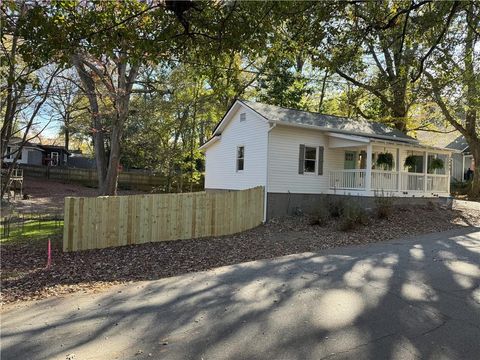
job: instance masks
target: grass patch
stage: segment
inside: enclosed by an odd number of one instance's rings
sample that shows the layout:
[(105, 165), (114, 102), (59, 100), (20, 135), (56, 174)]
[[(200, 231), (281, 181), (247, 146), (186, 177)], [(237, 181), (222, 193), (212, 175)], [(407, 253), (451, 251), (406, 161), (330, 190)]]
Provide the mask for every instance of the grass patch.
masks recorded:
[(34, 240), (41, 240), (53, 236), (61, 234), (63, 227), (63, 221), (48, 220), (50, 221), (26, 221), (22, 228), (22, 223), (11, 224), (9, 236), (4, 236), (3, 227), (0, 225), (0, 237), (1, 235), (0, 244), (8, 244)]

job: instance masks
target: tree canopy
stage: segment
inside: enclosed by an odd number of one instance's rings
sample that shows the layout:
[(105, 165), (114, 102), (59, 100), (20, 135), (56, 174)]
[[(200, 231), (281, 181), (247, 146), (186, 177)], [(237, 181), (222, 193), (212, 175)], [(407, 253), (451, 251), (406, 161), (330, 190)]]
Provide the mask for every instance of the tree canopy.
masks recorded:
[[(166, 1), (140, 0), (86, 2), (80, 1), (22, 2), (8, 0), (2, 4), (2, 19), (6, 26), (2, 39), (4, 43), (14, 39), (18, 63), (27, 64), (32, 73), (48, 64), (73, 69), (76, 75), (71, 77), (79, 92), (74, 99), (88, 108), (90, 126), (83, 126), (80, 131), (93, 143), (102, 194), (115, 194), (119, 164), (160, 171), (171, 179), (170, 191), (186, 173), (190, 182), (197, 178), (202, 166), (198, 146), (209, 136), (214, 125), (236, 97), (241, 97), (289, 107), (379, 121), (406, 133), (435, 127), (439, 121), (429, 116), (431, 107), (468, 140), (478, 165), (480, 161), (478, 128), (479, 88), (479, 3), (474, 1), (374, 1), (354, 2)], [(2, 91), (23, 85), (11, 76)], [(476, 174), (476, 194), (480, 192), (480, 174)]]

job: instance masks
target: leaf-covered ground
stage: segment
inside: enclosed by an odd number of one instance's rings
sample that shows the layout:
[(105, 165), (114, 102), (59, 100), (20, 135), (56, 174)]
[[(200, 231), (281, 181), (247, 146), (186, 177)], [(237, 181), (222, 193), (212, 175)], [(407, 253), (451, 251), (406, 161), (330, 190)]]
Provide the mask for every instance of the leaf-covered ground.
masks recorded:
[(325, 226), (311, 225), (311, 219), (304, 217), (294, 217), (271, 221), (266, 225), (235, 235), (213, 238), (152, 243), (99, 250), (91, 250), (73, 253), (61, 253), (61, 231), (52, 237), (53, 245), (53, 263), (50, 269), (45, 268), (47, 257), (47, 239), (33, 236), (17, 241), (2, 241), (1, 246), (1, 262), (2, 302), (7, 303), (58, 296), (79, 291), (99, 291), (111, 285), (133, 281), (157, 279), (194, 271), (200, 271), (231, 264), (304, 252), (314, 252), (322, 249), (355, 244), (364, 244), (430, 232), (442, 231), (462, 226), (480, 226), (480, 210), (475, 208), (450, 210), (425, 207), (412, 207), (396, 210), (388, 220), (380, 220), (373, 217), (369, 218), (369, 224), (348, 232), (339, 231), (337, 220), (331, 219)]

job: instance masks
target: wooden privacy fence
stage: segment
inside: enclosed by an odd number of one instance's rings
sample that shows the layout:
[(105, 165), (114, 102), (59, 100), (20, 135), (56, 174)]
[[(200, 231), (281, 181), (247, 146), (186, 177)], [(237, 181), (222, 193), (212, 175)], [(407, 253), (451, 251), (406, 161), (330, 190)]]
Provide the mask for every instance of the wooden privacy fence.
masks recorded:
[(120, 196), (89, 198), (85, 197), (65, 197), (63, 251), (71, 251), (111, 247), (160, 241), (197, 238), (232, 234), (256, 227), (263, 222), (264, 192), (263, 186), (246, 190), (208, 193), (204, 192), (189, 193)]
[[(59, 180), (84, 183), (92, 186), (96, 186), (98, 182), (97, 173), (96, 169), (86, 169), (58, 167), (37, 166), (25, 165), (20, 166), (24, 170), (25, 176), (40, 177), (47, 178), (55, 180)], [(148, 190), (154, 187), (162, 187), (166, 185), (167, 180), (165, 177), (135, 172), (125, 171), (121, 171), (119, 174), (118, 181), (119, 185), (125, 187), (129, 187), (141, 190)]]

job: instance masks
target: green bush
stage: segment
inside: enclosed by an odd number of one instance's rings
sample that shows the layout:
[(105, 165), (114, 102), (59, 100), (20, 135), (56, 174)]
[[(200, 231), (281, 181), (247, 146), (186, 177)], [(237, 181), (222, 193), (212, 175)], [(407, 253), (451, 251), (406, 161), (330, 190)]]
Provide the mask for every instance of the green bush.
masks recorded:
[(471, 188), (471, 181), (459, 182), (461, 181), (455, 181), (451, 183), (451, 193), (455, 195), (467, 195), (469, 191)]
[(355, 228), (360, 225), (366, 225), (368, 222), (368, 217), (366, 211), (358, 202), (353, 201), (345, 203), (340, 220), (338, 226), (339, 230), (344, 231), (349, 231)]
[(379, 219), (388, 219), (391, 215), (393, 211), (394, 199), (392, 196), (385, 195), (382, 190), (382, 192), (380, 195), (376, 193), (375, 194), (375, 199), (374, 199), (376, 207), (376, 214)]
[(328, 205), (327, 203), (329, 215), (333, 218), (338, 218), (342, 216), (344, 210), (345, 204), (345, 203), (344, 199), (339, 196), (328, 197)]
[(314, 215), (311, 220), (311, 225), (326, 226), (330, 218), (330, 215), (327, 208), (325, 206), (321, 206), (317, 212)]

